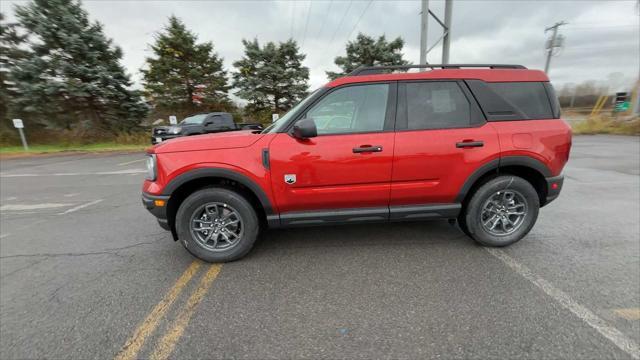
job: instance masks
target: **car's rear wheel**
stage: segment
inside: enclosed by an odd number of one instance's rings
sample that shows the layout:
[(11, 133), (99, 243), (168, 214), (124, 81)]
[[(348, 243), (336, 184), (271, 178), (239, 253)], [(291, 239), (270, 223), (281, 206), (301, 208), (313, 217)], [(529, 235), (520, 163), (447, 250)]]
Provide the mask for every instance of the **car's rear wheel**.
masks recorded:
[(259, 232), (259, 220), (253, 207), (243, 196), (231, 190), (222, 188), (207, 188), (195, 192), (186, 198), (181, 205), (176, 215), (176, 228), (179, 238), (187, 250), (195, 256), (207, 262), (224, 262), (236, 260), (244, 256), (251, 250)]
[(536, 222), (539, 210), (539, 196), (531, 184), (522, 178), (515, 176), (499, 176), (490, 180), (478, 188), (467, 205), (464, 217), (464, 225), (469, 235), (480, 244), (488, 246), (504, 246), (512, 244), (522, 239), (532, 228)]

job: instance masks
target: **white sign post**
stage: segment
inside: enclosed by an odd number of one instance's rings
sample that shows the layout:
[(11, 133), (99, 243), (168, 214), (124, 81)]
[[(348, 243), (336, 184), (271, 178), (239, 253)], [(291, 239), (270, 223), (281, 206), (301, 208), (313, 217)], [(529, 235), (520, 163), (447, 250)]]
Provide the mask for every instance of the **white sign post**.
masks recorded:
[(177, 123), (177, 117), (175, 115), (171, 115), (170, 117), (169, 115), (169, 121), (171, 125), (176, 125)]
[(20, 119), (13, 119), (13, 123), (14, 127), (18, 129), (23, 146), (25, 151), (29, 150), (25, 135), (24, 134), (23, 130), (24, 126), (23, 121)]
[(278, 120), (279, 118), (279, 114), (275, 113), (273, 114), (272, 115), (272, 122), (274, 122)]

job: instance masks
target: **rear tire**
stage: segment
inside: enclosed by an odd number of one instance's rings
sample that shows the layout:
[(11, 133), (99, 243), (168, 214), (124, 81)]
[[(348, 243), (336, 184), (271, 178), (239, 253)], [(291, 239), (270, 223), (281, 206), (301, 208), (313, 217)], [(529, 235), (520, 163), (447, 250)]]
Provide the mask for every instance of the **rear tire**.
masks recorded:
[(176, 228), (178, 237), (186, 249), (196, 257), (207, 262), (227, 262), (239, 259), (246, 255), (252, 248), (259, 232), (259, 219), (252, 205), (241, 195), (231, 190), (223, 188), (206, 188), (195, 192), (188, 196), (181, 204), (176, 215)]
[(463, 215), (464, 223), (461, 221), (461, 228), (476, 241), (482, 245), (500, 247), (512, 244), (520, 240), (529, 233), (536, 222), (539, 210), (539, 196), (531, 184), (525, 180), (516, 176), (499, 176), (488, 181), (477, 189), (469, 202)]

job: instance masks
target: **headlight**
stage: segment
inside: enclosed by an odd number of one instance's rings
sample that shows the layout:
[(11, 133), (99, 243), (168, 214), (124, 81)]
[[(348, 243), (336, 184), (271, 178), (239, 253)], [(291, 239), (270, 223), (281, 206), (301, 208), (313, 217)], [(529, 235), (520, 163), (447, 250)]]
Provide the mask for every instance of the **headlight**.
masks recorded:
[(147, 154), (146, 164), (147, 168), (146, 179), (151, 181), (155, 181), (156, 180), (157, 172), (157, 162), (156, 155), (154, 154), (149, 154), (148, 156)]
[(172, 134), (179, 134), (181, 131), (181, 127), (173, 127), (168, 131)]

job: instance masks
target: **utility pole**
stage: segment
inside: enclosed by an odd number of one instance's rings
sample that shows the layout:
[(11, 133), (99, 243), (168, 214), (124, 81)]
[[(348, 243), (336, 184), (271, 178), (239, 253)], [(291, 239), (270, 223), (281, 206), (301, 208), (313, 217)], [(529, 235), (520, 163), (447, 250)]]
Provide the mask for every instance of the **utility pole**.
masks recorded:
[(422, 0), (421, 13), (421, 28), (420, 37), (421, 35), (420, 42), (420, 65), (426, 65), (427, 61), (427, 42), (428, 26), (429, 6), (428, 4), (429, 0)]
[(546, 46), (547, 53), (547, 57), (545, 67), (545, 74), (546, 72), (548, 75), (551, 58), (553, 54), (554, 49), (562, 46), (564, 40), (562, 36), (558, 37), (558, 28), (563, 25), (566, 25), (567, 23), (563, 21), (558, 22), (552, 26), (545, 29), (545, 33), (551, 30), (552, 34), (551, 39), (548, 40)]
[(453, 0), (445, 0), (445, 6), (444, 25), (445, 31), (443, 39), (442, 58), (442, 64), (449, 64), (449, 54), (450, 46), (451, 32), (452, 14)]
[[(442, 64), (449, 64), (450, 35), (452, 18), (452, 8), (453, 0), (445, 0), (445, 17), (444, 22), (428, 9), (428, 0), (422, 0), (421, 22), (420, 57), (420, 64), (425, 65), (427, 62), (427, 54), (443, 39), (442, 56)], [(427, 22), (430, 14), (443, 29), (443, 35), (429, 48), (427, 48)]]
[(570, 100), (570, 103), (569, 108), (573, 108), (574, 106), (575, 99), (577, 92), (577, 86), (574, 86)]
[[(640, 116), (640, 67), (639, 70), (638, 78), (635, 85), (635, 99), (632, 99), (633, 103), (633, 107), (632, 114), (634, 114), (638, 116)], [(637, 11), (638, 13), (639, 18), (640, 16), (640, 0), (638, 0), (636, 6)]]

